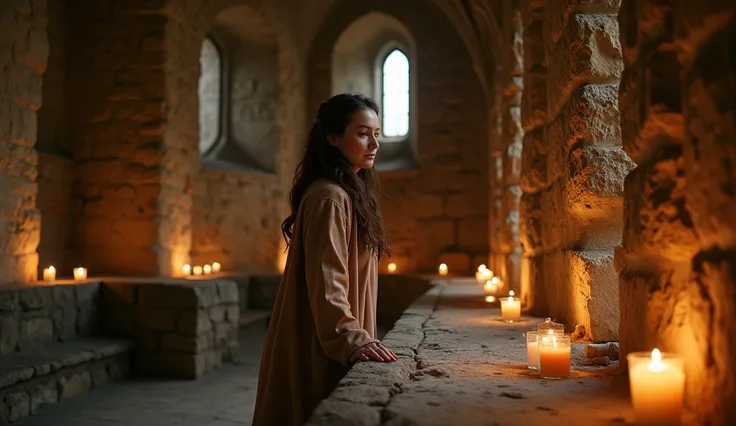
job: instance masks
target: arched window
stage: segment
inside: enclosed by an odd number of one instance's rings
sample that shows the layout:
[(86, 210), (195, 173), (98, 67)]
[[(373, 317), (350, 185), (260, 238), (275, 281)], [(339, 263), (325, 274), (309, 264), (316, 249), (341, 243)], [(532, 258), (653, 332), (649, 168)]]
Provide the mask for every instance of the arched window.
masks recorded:
[(222, 106), (222, 58), (219, 50), (211, 38), (205, 38), (201, 45), (200, 58), (200, 68), (201, 72), (198, 85), (199, 111), (199, 151), (203, 154), (209, 151), (216, 143), (220, 137)]
[(409, 117), (410, 107), (410, 84), (409, 61), (406, 55), (400, 49), (394, 49), (385, 58), (381, 68), (382, 76), (381, 84), (382, 90), (382, 133), (385, 138), (402, 138), (408, 135), (410, 121)]

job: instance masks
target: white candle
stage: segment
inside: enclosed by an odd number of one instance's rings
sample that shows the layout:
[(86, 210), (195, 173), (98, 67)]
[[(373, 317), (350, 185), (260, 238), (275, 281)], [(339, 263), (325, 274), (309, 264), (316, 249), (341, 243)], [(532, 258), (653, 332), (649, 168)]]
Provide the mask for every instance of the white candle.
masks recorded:
[(182, 268), (182, 274), (186, 276), (190, 275), (192, 270), (191, 265), (187, 264), (184, 264)]
[(495, 295), (497, 291), (497, 285), (490, 280), (487, 280), (484, 286), (484, 291), (486, 295)]
[(555, 333), (554, 335), (540, 336), (538, 348), (539, 354), (539, 369), (541, 378), (554, 379), (566, 378), (570, 376), (571, 364), (571, 347), (570, 336), (559, 335)]
[(439, 265), (438, 270), (439, 275), (441, 275), (443, 276), (448, 274), (448, 266), (444, 263), (443, 263)]
[(528, 368), (534, 370), (538, 369), (539, 362), (538, 341), (538, 333), (534, 331), (530, 331), (526, 333), (527, 345), (527, 364)]
[(207, 275), (212, 273), (212, 269), (211, 265), (207, 264), (205, 264), (203, 268), (203, 272), (206, 276)]
[(221, 271), (221, 264), (218, 262), (213, 262), (212, 265), (212, 272), (216, 273)]
[(390, 263), (387, 265), (387, 269), (389, 273), (393, 273), (396, 271), (397, 267), (395, 263)]
[(83, 267), (78, 267), (74, 269), (73, 274), (75, 280), (83, 280), (87, 278), (87, 269)]
[(683, 360), (675, 355), (669, 354), (662, 355), (658, 349), (654, 349), (650, 354), (646, 352), (638, 352), (628, 354), (630, 389), (637, 425), (679, 425), (681, 421), (681, 415), (684, 391), (685, 377)]
[(475, 274), (476, 281), (479, 283), (484, 283), (489, 280), (493, 279), (493, 275), (492, 271), (486, 268), (487, 269), (478, 270)]
[(492, 303), (496, 301), (496, 300), (495, 296), (486, 296), (485, 301), (488, 303)]
[(512, 322), (520, 320), (520, 299), (513, 297), (515, 292), (511, 291), (509, 293), (509, 297), (503, 298), (500, 299), (501, 303), (502, 319), (507, 322)]
[(44, 268), (43, 271), (43, 280), (46, 281), (54, 281), (56, 278), (56, 270), (54, 266), (49, 266), (48, 268)]
[(194, 266), (193, 269), (193, 275), (197, 276), (202, 275), (203, 271), (203, 270), (202, 266)]

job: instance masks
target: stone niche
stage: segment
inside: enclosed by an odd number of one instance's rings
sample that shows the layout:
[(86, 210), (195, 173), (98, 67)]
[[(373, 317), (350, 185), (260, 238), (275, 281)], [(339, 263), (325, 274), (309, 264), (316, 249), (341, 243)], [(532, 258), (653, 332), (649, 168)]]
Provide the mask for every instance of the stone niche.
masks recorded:
[(195, 379), (209, 371), (220, 367), (222, 362), (233, 358), (238, 352), (239, 293), (236, 282), (224, 280), (195, 280), (187, 281), (175, 280), (152, 282), (129, 280), (107, 282), (101, 295), (104, 322), (108, 328), (107, 332), (113, 335), (131, 337), (137, 342), (133, 358), (133, 367), (135, 372), (143, 375)]

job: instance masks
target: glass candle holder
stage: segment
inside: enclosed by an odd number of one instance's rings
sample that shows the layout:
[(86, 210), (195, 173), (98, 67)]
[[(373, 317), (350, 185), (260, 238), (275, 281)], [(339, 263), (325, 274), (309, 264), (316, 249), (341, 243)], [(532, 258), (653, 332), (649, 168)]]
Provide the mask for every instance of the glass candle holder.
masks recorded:
[(75, 280), (83, 280), (87, 279), (87, 276), (88, 272), (86, 268), (82, 267), (78, 267), (73, 269), (73, 276)]
[(657, 348), (650, 352), (639, 352), (629, 353), (627, 357), (631, 396), (637, 425), (681, 425), (681, 418), (685, 381), (684, 364), (683, 359), (674, 354), (666, 353), (661, 353)]
[(571, 340), (569, 335), (561, 335), (553, 333), (552, 335), (546, 335), (542, 334), (538, 335), (539, 365), (540, 377), (547, 379), (561, 379), (570, 377), (571, 365)]
[(529, 331), (525, 334), (527, 345), (527, 363), (528, 369), (534, 370), (538, 370), (539, 366), (538, 336), (538, 333), (535, 331)]
[[(537, 324), (537, 332), (541, 334), (564, 334), (564, 324), (554, 322), (551, 318), (548, 317), (543, 321)], [(552, 333), (549, 332), (552, 331)]]
[(502, 315), (502, 320), (506, 322), (512, 323), (520, 320), (520, 298), (514, 298), (514, 291), (509, 291), (509, 297), (500, 298), (501, 307)]

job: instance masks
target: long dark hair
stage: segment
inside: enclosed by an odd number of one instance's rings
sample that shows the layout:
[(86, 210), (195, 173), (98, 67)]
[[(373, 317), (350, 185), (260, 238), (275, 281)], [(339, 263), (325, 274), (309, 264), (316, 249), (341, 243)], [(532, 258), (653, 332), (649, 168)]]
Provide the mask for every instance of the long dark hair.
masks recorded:
[(328, 136), (342, 136), (346, 128), (351, 122), (355, 113), (368, 108), (379, 114), (378, 104), (370, 98), (360, 94), (339, 94), (329, 99), (321, 105), (311, 129), (302, 159), (297, 167), (290, 197), (291, 214), (281, 224), (282, 233), (288, 247), (293, 236), (293, 229), (298, 209), (306, 190), (314, 181), (323, 178), (336, 183), (347, 192), (351, 199), (358, 223), (359, 238), (362, 244), (373, 251), (379, 259), (384, 254), (391, 256), (377, 198), (375, 192), (379, 189), (374, 169), (362, 169), (356, 174), (339, 149), (329, 143)]

